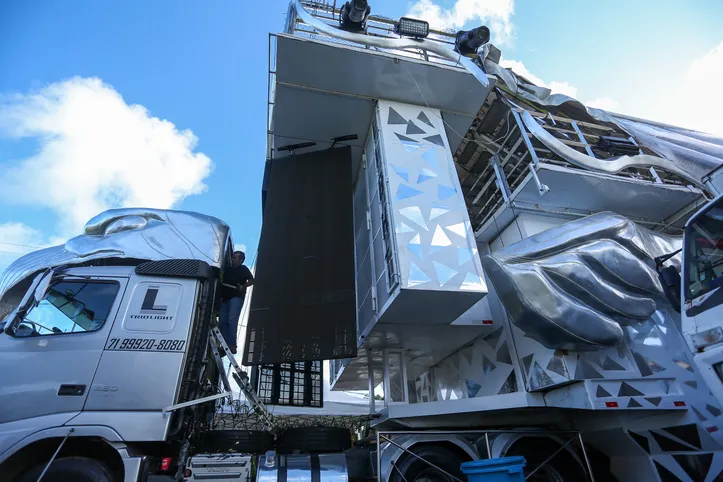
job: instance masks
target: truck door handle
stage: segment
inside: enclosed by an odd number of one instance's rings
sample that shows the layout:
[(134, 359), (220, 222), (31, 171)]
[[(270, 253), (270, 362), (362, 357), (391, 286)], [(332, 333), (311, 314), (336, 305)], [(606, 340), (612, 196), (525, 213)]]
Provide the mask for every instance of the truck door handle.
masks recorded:
[(57, 395), (60, 396), (83, 396), (86, 389), (86, 385), (69, 385), (65, 384), (60, 386)]

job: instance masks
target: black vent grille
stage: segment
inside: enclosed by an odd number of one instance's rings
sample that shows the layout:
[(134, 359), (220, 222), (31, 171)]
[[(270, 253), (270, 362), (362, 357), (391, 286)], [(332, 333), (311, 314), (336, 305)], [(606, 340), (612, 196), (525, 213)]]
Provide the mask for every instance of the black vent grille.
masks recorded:
[(172, 259), (168, 260), (153, 261), (140, 264), (135, 269), (136, 274), (152, 276), (162, 276), (186, 278), (209, 278), (211, 273), (211, 269), (208, 264), (203, 261), (190, 259)]

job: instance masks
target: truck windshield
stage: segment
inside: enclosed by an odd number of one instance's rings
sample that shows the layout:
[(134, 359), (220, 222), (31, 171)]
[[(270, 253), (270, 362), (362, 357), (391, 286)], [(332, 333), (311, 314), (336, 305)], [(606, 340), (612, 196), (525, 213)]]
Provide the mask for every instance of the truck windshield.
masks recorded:
[(695, 218), (686, 229), (685, 236), (685, 261), (687, 265), (686, 288), (686, 300), (692, 300), (718, 287), (723, 285), (723, 198)]

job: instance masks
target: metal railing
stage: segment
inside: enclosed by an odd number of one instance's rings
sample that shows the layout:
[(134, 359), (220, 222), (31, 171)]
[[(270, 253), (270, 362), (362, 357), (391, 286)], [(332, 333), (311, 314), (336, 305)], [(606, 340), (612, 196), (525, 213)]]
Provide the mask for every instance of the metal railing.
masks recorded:
[[(285, 33), (315, 40), (320, 40), (333, 43), (368, 49), (381, 50), (374, 47), (333, 37), (306, 24), (290, 8), (285, 29)], [(307, 12), (317, 19), (333, 27), (338, 27), (339, 23), (341, 2), (337, 9), (337, 2), (332, 3), (308, 0), (301, 2)], [(395, 39), (400, 38), (393, 31), (396, 20), (381, 15), (370, 15), (367, 21), (366, 36)], [(397, 55), (444, 65), (456, 65), (456, 62), (444, 58), (431, 52), (420, 49), (389, 49)], [(455, 32), (451, 30), (442, 30), (430, 28), (430, 33), (426, 39), (435, 42), (446, 45), (452, 50), (454, 46)]]

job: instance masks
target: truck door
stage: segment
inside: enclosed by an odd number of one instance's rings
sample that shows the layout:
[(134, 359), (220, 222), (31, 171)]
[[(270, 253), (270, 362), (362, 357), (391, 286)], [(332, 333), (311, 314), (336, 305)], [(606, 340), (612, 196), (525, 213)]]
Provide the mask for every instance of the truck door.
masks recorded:
[(189, 342), (189, 332), (196, 308), (197, 281), (193, 279), (145, 276), (134, 274), (129, 280), (128, 288), (118, 318), (111, 331), (96, 374), (91, 392), (84, 408), (85, 412), (101, 411), (105, 414), (112, 412), (156, 412), (175, 403), (179, 392)]
[(42, 300), (25, 315), (12, 336), (0, 332), (0, 423), (58, 413), (81, 411), (86, 399), (97, 367), (127, 283), (127, 278), (79, 277), (65, 276), (52, 282)]

